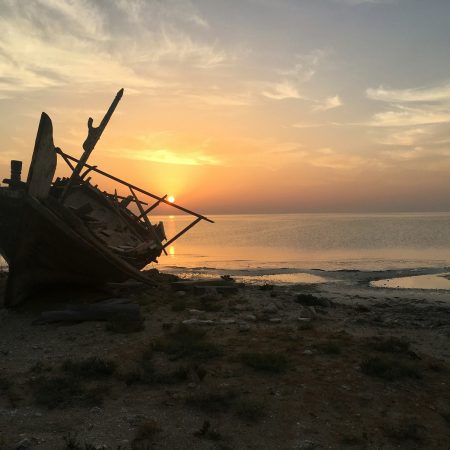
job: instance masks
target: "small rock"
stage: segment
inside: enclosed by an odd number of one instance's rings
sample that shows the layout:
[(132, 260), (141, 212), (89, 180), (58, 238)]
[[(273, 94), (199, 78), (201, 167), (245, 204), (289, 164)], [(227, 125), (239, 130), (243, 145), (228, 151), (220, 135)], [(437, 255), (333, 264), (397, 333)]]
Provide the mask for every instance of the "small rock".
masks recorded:
[(95, 406), (91, 408), (90, 411), (91, 414), (102, 415), (103, 413), (103, 412), (102, 408)]
[(246, 321), (251, 321), (253, 322), (257, 320), (256, 316), (252, 314), (245, 314), (241, 316), (242, 319)]
[(146, 416), (142, 414), (135, 414), (137, 415), (130, 416), (126, 419), (129, 424), (133, 426), (137, 426), (147, 420), (147, 416)]
[(374, 395), (370, 393), (363, 393), (359, 395), (359, 398), (364, 401), (368, 402), (374, 400)]
[(230, 308), (231, 310), (240, 312), (248, 310), (252, 308), (248, 305), (244, 304), (237, 304), (235, 305), (234, 305)]
[(307, 355), (312, 355), (313, 353), (313, 351), (308, 349), (302, 352), (304, 353), (302, 354)]
[(24, 450), (30, 448), (32, 444), (31, 440), (28, 438), (23, 438), (22, 440), (18, 442), (16, 446), (13, 448), (16, 450)]
[(269, 319), (269, 322), (274, 323), (281, 323), (282, 321), (282, 319), (280, 318), (273, 318)]
[(180, 290), (181, 291), (176, 291), (175, 295), (178, 297), (185, 297), (187, 295), (186, 291)]
[(234, 319), (221, 319), (220, 322), (221, 324), (225, 325), (232, 324), (233, 324), (237, 321)]
[(212, 320), (205, 320), (193, 318), (194, 319), (189, 319), (182, 321), (182, 324), (185, 325), (195, 325), (208, 326), (213, 325), (216, 323)]
[(241, 322), (239, 325), (239, 331), (242, 332), (246, 332), (250, 330), (250, 326), (249, 324), (245, 322)]
[(200, 315), (205, 314), (205, 311), (196, 309), (189, 309), (188, 312), (193, 315)]
[(263, 308), (263, 312), (269, 314), (273, 314), (277, 312), (278, 310), (277, 306), (274, 304), (272, 303), (267, 305)]
[(296, 445), (295, 450), (313, 450), (317, 448), (317, 444), (315, 442), (308, 440), (304, 440), (302, 441), (301, 441)]
[(216, 300), (220, 300), (221, 297), (215, 287), (205, 286), (197, 286), (195, 287), (194, 288), (194, 294), (199, 295), (204, 298), (210, 301)]
[(299, 317), (296, 319), (300, 322), (310, 322), (312, 319), (308, 317)]

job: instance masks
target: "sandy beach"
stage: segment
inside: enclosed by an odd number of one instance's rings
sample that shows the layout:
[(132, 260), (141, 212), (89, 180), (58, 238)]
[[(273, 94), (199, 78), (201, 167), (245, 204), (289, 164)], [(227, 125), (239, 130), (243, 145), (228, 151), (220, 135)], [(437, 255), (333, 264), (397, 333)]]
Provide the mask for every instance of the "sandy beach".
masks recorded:
[[(428, 270), (375, 272), (345, 271), (309, 271), (327, 279), (326, 283), (274, 286), (234, 285), (226, 279), (211, 283), (232, 286), (228, 289), (171, 285), (167, 278), (158, 289), (137, 285), (115, 286), (112, 292), (54, 294), (14, 310), (1, 309), (0, 447), (7, 449), (295, 449), (355, 448), (368, 449), (415, 448), (444, 449), (450, 441), (450, 397), (448, 384), (450, 365), (450, 293), (441, 290), (387, 289), (370, 287), (370, 281), (398, 276), (429, 274)], [(131, 326), (119, 321), (31, 325), (41, 312), (77, 302), (90, 303), (111, 297), (128, 299), (140, 305), (143, 318), (142, 326)]]

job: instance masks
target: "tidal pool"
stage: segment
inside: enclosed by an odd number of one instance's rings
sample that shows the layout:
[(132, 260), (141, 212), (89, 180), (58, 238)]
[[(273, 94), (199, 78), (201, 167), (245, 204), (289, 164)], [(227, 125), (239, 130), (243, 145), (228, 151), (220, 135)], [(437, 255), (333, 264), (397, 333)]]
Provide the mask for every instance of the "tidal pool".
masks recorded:
[(420, 275), (414, 276), (393, 278), (373, 281), (369, 284), (373, 287), (390, 288), (415, 289), (437, 289), (450, 290), (450, 273), (441, 273), (443, 274), (425, 275)]

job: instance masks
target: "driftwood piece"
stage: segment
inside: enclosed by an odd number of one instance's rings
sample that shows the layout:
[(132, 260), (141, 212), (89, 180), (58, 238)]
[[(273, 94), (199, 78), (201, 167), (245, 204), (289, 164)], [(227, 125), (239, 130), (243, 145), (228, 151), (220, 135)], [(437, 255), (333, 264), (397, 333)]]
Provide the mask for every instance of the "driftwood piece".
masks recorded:
[(114, 299), (113, 301), (103, 302), (90, 305), (68, 305), (65, 310), (47, 311), (43, 312), (39, 318), (33, 321), (33, 325), (39, 325), (57, 322), (103, 321), (117, 320), (135, 322), (141, 322), (142, 318), (139, 305), (132, 303), (123, 303), (124, 299)]

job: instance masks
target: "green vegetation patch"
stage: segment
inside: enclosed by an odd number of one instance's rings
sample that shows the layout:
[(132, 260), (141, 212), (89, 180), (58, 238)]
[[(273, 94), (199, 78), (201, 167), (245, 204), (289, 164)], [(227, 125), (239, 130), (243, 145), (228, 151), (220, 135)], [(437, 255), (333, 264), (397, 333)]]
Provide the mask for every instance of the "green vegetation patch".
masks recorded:
[(397, 423), (387, 423), (383, 428), (384, 434), (390, 438), (396, 441), (400, 442), (409, 441), (413, 441), (419, 443), (423, 442), (425, 438), (426, 427), (422, 425), (415, 419), (406, 419)]
[(173, 302), (171, 307), (172, 311), (177, 312), (184, 311), (187, 307), (187, 301), (184, 299), (177, 299)]
[(380, 340), (375, 340), (369, 343), (369, 347), (374, 350), (385, 353), (408, 353), (410, 349), (410, 343), (402, 339), (400, 339), (393, 337), (389, 337), (391, 338)]
[(242, 362), (249, 367), (253, 368), (254, 370), (266, 372), (277, 373), (281, 373), (286, 371), (288, 363), (286, 356), (284, 354), (273, 352), (258, 353), (254, 352), (241, 353), (240, 358)]
[(0, 392), (5, 392), (9, 391), (13, 384), (12, 381), (7, 378), (5, 377), (7, 376), (0, 376)]
[(249, 422), (257, 422), (263, 418), (267, 415), (266, 406), (265, 402), (260, 400), (250, 399), (240, 399), (236, 404), (236, 414), (243, 420)]
[(221, 412), (226, 411), (231, 407), (237, 396), (236, 392), (232, 390), (224, 390), (216, 389), (218, 390), (196, 393), (195, 393), (186, 398), (186, 402), (188, 405), (209, 413), (221, 411)]
[(77, 380), (72, 377), (40, 377), (32, 383), (33, 393), (34, 399), (36, 404), (50, 409), (54, 409), (58, 407), (62, 408), (79, 405), (80, 406), (94, 406), (102, 404), (104, 395), (108, 392), (108, 388), (103, 386), (97, 386), (89, 387), (82, 384)]
[(144, 330), (144, 323), (142, 320), (136, 321), (138, 320), (129, 320), (125, 318), (119, 318), (114, 319), (107, 322), (106, 326), (106, 330), (113, 333), (128, 334), (138, 332)]
[(92, 379), (107, 378), (114, 374), (117, 365), (114, 361), (97, 357), (90, 357), (83, 360), (76, 361), (68, 360), (64, 361), (61, 367), (63, 371), (73, 377), (88, 379)]
[(367, 375), (376, 377), (391, 381), (407, 378), (421, 379), (422, 377), (418, 369), (410, 364), (398, 360), (390, 359), (383, 359), (377, 357), (364, 360), (361, 364), (361, 371)]
[(172, 332), (161, 338), (156, 340), (153, 344), (153, 350), (166, 353), (172, 356), (172, 359), (176, 359), (188, 357), (204, 360), (220, 356), (223, 354), (222, 349), (215, 343), (206, 341), (206, 331), (195, 328), (182, 325), (180, 325)]
[(327, 355), (337, 355), (341, 353), (341, 348), (338, 342), (336, 341), (327, 341), (329, 342), (324, 342), (316, 344), (314, 347), (321, 353)]
[(132, 449), (143, 449), (150, 448), (149, 445), (162, 430), (161, 426), (156, 420), (152, 419), (148, 419), (139, 426), (137, 430), (134, 438), (132, 442)]
[(332, 302), (330, 300), (323, 298), (307, 293), (299, 293), (296, 297), (295, 302), (305, 306), (328, 307), (332, 306)]

